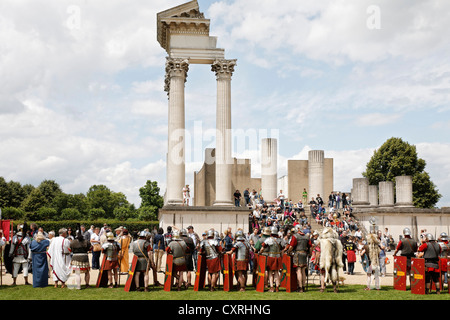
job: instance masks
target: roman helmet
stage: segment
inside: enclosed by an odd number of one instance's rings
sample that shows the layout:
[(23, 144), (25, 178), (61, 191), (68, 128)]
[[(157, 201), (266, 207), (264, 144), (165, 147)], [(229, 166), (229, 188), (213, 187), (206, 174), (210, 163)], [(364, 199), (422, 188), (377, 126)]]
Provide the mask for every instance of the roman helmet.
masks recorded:
[(181, 236), (187, 236), (187, 230), (183, 228), (181, 231)]
[(174, 230), (173, 232), (172, 239), (175, 240), (180, 240), (180, 231), (178, 230)]
[(23, 234), (24, 225), (23, 224), (19, 224), (17, 227), (17, 236), (21, 237)]
[(411, 232), (409, 228), (404, 228), (403, 231), (404, 236), (411, 236)]
[(214, 231), (215, 230), (211, 229), (209, 230), (208, 230), (207, 234), (207, 238), (214, 238)]
[(114, 234), (112, 232), (108, 232), (106, 235), (108, 241), (113, 240), (114, 240)]
[(238, 230), (235, 235), (236, 236), (236, 240), (238, 241), (245, 240), (245, 238), (242, 230)]
[(278, 232), (278, 228), (274, 227), (271, 228), (271, 233), (272, 235), (276, 234), (277, 236)]
[(444, 241), (448, 240), (448, 236), (447, 233), (443, 232), (440, 234), (441, 241), (442, 240)]
[(139, 232), (138, 236), (141, 238), (146, 238), (147, 234), (147, 233), (144, 229), (144, 231)]
[(430, 233), (427, 233), (426, 235), (426, 239), (429, 241), (435, 241), (435, 240), (434, 236)]

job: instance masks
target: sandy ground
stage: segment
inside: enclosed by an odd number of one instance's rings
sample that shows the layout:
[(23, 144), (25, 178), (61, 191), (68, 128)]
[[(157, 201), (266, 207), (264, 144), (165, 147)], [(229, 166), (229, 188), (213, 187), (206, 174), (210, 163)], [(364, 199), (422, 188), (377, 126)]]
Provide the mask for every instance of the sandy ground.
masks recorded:
[[(355, 263), (354, 275), (344, 274), (341, 270), (340, 275), (343, 278), (344, 284), (354, 284), (367, 285), (367, 276), (363, 270), (361, 263), (359, 261)], [(384, 277), (380, 277), (380, 282), (381, 286), (393, 286), (393, 259), (392, 252), (388, 252), (387, 256), (391, 262), (386, 265), (386, 274)], [(2, 285), (12, 285), (12, 278), (11, 274), (5, 274), (4, 265), (2, 271)], [(98, 270), (91, 270), (90, 273), (91, 278), (90, 282), (91, 286), (95, 286), (98, 276)], [(319, 284), (319, 276), (314, 274), (309, 276), (309, 284)], [(24, 285), (24, 279), (23, 274), (19, 274), (17, 281), (17, 285)], [(157, 278), (160, 283), (164, 283), (164, 273), (157, 273)], [(120, 275), (120, 284), (124, 285), (127, 279), (127, 274), (123, 275)], [(153, 284), (153, 273), (150, 271), (150, 285)], [(32, 283), (32, 275), (30, 274), (28, 278), (30, 283)], [(50, 277), (49, 281), (49, 285), (53, 285), (54, 283)], [(195, 279), (195, 273), (192, 276), (192, 283)], [(130, 254), (130, 263), (132, 260), (132, 254)], [(165, 267), (165, 261), (164, 259), (162, 266)], [(249, 285), (251, 280), (251, 275), (249, 278)], [(84, 284), (84, 278), (83, 276), (82, 285)], [(373, 280), (371, 285), (374, 285)]]

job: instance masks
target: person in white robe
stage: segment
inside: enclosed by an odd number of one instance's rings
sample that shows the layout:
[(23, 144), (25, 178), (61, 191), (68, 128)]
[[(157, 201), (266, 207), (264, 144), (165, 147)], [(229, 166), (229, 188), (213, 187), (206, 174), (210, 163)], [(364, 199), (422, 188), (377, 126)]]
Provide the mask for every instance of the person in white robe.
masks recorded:
[(50, 265), (52, 269), (53, 279), (55, 283), (55, 288), (59, 287), (58, 286), (58, 282), (61, 282), (61, 288), (64, 288), (67, 281), (68, 280), (72, 270), (71, 267), (70, 245), (70, 241), (66, 239), (67, 233), (67, 229), (59, 229), (59, 236), (52, 239), (52, 240), (47, 253), (50, 259)]

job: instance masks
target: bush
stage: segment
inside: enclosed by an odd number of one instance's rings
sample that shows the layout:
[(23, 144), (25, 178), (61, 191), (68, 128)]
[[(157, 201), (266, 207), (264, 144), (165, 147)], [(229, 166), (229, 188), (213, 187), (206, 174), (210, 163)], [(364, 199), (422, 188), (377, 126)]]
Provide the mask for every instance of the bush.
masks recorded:
[(157, 216), (158, 210), (159, 209), (155, 206), (150, 205), (148, 206), (144, 206), (138, 209), (137, 212), (138, 219), (142, 221), (155, 221), (159, 218)]
[(97, 220), (105, 217), (106, 214), (104, 209), (100, 208), (93, 208), (89, 210), (89, 214), (88, 214), (90, 219), (93, 220)]
[(20, 220), (25, 218), (26, 214), (24, 210), (17, 208), (11, 207), (7, 207), (2, 209), (2, 219)]
[(114, 218), (120, 221), (125, 221), (129, 219), (135, 218), (137, 216), (134, 210), (130, 207), (118, 207), (114, 209)]
[(53, 220), (58, 218), (57, 215), (57, 210), (53, 208), (46, 207), (43, 207), (39, 208), (33, 217), (34, 220)]

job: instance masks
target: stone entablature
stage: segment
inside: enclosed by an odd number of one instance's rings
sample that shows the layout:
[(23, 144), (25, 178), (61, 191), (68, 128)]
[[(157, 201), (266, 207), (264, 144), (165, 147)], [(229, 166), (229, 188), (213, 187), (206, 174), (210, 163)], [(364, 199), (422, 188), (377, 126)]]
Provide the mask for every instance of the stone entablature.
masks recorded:
[(403, 229), (406, 227), (410, 228), (414, 239), (418, 240), (420, 235), (421, 230), (426, 229), (428, 234), (429, 233), (433, 234), (437, 239), (442, 231), (450, 234), (450, 207), (440, 208), (426, 209), (407, 207), (393, 207), (389, 208), (354, 208), (353, 213), (362, 226), (368, 231), (370, 227), (369, 221), (372, 217), (376, 218), (378, 228), (384, 233), (384, 229), (388, 228), (390, 234), (392, 234), (396, 244), (403, 233)]

